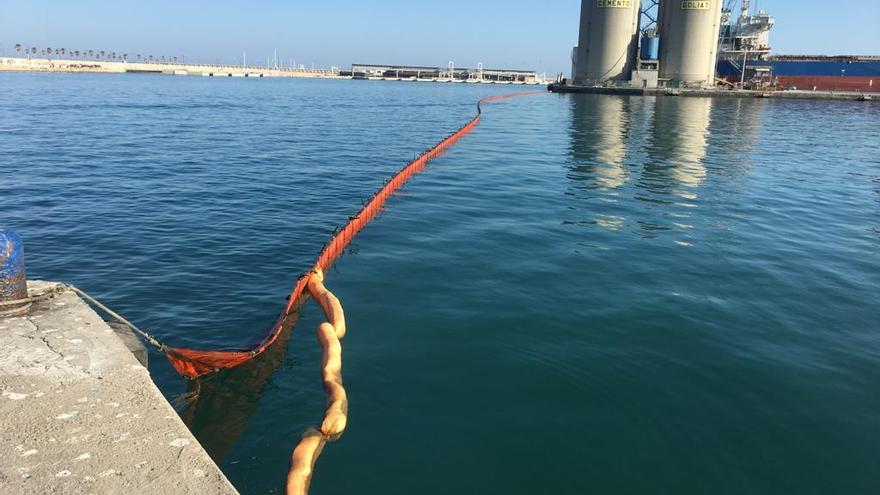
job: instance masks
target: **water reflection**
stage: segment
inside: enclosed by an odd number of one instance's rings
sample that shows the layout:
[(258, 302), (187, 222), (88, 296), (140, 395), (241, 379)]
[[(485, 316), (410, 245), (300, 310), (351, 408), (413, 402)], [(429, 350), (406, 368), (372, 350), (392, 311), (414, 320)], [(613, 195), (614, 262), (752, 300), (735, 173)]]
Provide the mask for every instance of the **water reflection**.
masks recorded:
[(574, 223), (594, 225), (613, 231), (621, 229), (625, 222), (625, 217), (616, 213), (612, 204), (617, 203), (620, 189), (626, 185), (629, 179), (629, 172), (625, 162), (628, 154), (627, 141), (630, 131), (630, 121), (633, 110), (630, 105), (630, 99), (625, 97), (602, 95), (571, 95), (571, 124), (569, 128), (571, 163), (568, 176), (577, 186), (572, 194), (580, 199), (588, 199), (594, 195), (605, 204), (601, 211), (590, 209), (591, 220), (580, 220)]
[(643, 236), (647, 238), (654, 238), (665, 232), (672, 231), (684, 232), (685, 236), (674, 241), (681, 246), (691, 246), (694, 225), (691, 217), (696, 203), (698, 189), (703, 185), (708, 175), (706, 160), (709, 154), (709, 139), (713, 102), (711, 98), (675, 97), (658, 97), (653, 99), (653, 112), (643, 140), (643, 166), (636, 184), (635, 198), (656, 207), (639, 209), (637, 223)]
[(877, 177), (873, 179), (874, 188), (874, 192), (877, 196), (878, 197), (874, 199), (879, 203), (880, 203), (880, 177)]
[[(652, 238), (668, 231), (678, 232), (677, 244), (689, 247), (695, 234), (696, 222), (694, 218), (701, 190), (705, 189), (710, 175), (723, 182), (738, 181), (748, 174), (755, 145), (761, 132), (761, 114), (767, 102), (736, 99), (720, 99), (689, 97), (626, 97), (607, 95), (572, 95), (570, 99), (571, 123), (569, 130), (571, 163), (568, 174), (573, 184), (568, 193), (588, 206), (590, 220), (579, 219), (573, 223), (599, 226), (609, 230), (620, 230), (630, 218), (643, 236)], [(648, 203), (648, 207), (633, 208), (625, 196), (630, 194), (641, 202)]]
[(748, 175), (754, 163), (754, 157), (761, 134), (765, 109), (770, 103), (762, 99), (752, 99), (735, 98), (715, 101), (713, 105), (713, 119), (709, 130), (711, 163), (716, 164), (715, 168), (710, 167), (710, 174), (735, 179)]
[(677, 98), (665, 97), (656, 98), (652, 131), (652, 140), (648, 155), (652, 158), (645, 166), (644, 172), (648, 180), (645, 186), (662, 186), (659, 188), (688, 200), (697, 199), (696, 190), (706, 178), (707, 170), (704, 161), (707, 155), (709, 131), (713, 102), (712, 98), (682, 97)]
[(731, 100), (731, 109), (725, 109), (725, 113), (731, 116), (727, 119), (719, 119), (719, 123), (730, 125), (720, 130), (723, 134), (736, 141), (729, 147), (739, 153), (749, 153), (755, 151), (755, 145), (759, 138), (763, 122), (763, 113), (767, 102), (761, 99), (757, 100), (748, 100), (740, 98)]
[[(873, 178), (874, 189), (873, 189), (876, 196), (875, 201), (880, 205), (880, 176)], [(873, 226), (874, 233), (880, 236), (880, 224)], [(880, 218), (880, 207), (879, 205), (877, 215), (875, 215), (875, 220)]]
[(627, 100), (623, 97), (600, 95), (574, 95), (571, 99), (571, 114), (572, 124), (570, 128), (571, 144), (571, 152), (575, 165), (570, 169), (569, 178), (581, 182), (587, 189), (618, 189), (628, 181), (628, 172), (624, 163), (627, 153), (626, 139), (628, 134), (630, 113)]

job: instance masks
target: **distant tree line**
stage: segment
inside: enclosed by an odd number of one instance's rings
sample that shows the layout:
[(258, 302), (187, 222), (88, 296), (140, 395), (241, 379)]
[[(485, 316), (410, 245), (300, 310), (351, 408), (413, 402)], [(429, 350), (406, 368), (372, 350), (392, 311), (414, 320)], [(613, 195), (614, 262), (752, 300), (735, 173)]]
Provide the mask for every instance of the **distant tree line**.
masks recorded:
[[(48, 47), (42, 48), (25, 46), (20, 43), (15, 44), (16, 53), (25, 55), (29, 57), (39, 55), (50, 59), (53, 55), (60, 58), (70, 58), (82, 60), (129, 61), (129, 53), (118, 53), (114, 51), (96, 50), (91, 49), (87, 50), (73, 50), (65, 48), (59, 48), (55, 49)], [(146, 55), (139, 53), (134, 55), (134, 60), (138, 62), (159, 63), (177, 63), (178, 57), (173, 57)]]

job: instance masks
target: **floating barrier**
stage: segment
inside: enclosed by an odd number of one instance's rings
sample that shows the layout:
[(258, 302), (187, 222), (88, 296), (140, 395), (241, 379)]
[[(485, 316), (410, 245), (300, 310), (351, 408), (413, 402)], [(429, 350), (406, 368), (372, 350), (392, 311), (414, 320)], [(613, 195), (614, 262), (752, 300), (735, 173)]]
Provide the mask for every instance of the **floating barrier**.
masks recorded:
[[(320, 428), (307, 428), (293, 453), (286, 484), (286, 495), (307, 495), (317, 460), (327, 443), (338, 440), (348, 425), (348, 401), (342, 378), (342, 340), (346, 334), (346, 324), (342, 303), (324, 286), (324, 274), (343, 253), (358, 233), (380, 212), (387, 200), (415, 174), (478, 124), (482, 115), (482, 104), (516, 97), (544, 93), (539, 91), (494, 96), (481, 99), (477, 104), (477, 113), (468, 123), (410, 162), (389, 180), (384, 185), (342, 229), (337, 230), (321, 251), (314, 266), (297, 280), (284, 309), (269, 333), (257, 347), (248, 350), (214, 351), (167, 347), (148, 332), (142, 330), (88, 294), (73, 286), (62, 285), (49, 293), (32, 298), (22, 291), (24, 271), (19, 238), (3, 230), (1, 238), (0, 264), (4, 275), (0, 289), (7, 292), (0, 301), (0, 310), (7, 306), (29, 304), (65, 290), (73, 291), (133, 330), (166, 355), (178, 374), (193, 380), (209, 374), (241, 365), (262, 354), (276, 342), (281, 334), (292, 326), (292, 319), (310, 296), (322, 309), (326, 320), (317, 327), (317, 338), (323, 349), (322, 377), (326, 401), (326, 409)], [(18, 284), (19, 271), (22, 282)]]
[[(313, 268), (298, 279), (290, 295), (286, 306), (269, 333), (257, 347), (246, 350), (224, 351), (212, 351), (162, 346), (160, 350), (164, 351), (175, 370), (184, 377), (193, 379), (225, 369), (236, 367), (260, 355), (277, 340), (287, 317), (301, 308), (309, 296), (308, 286), (312, 275), (318, 271), (326, 272), (343, 253), (358, 233), (380, 212), (386, 201), (416, 173), (423, 169), (429, 162), (473, 129), (480, 121), (482, 114), (482, 104), (516, 97), (544, 93), (541, 91), (514, 93), (483, 98), (477, 104), (477, 113), (468, 123), (410, 162), (393, 176), (363, 207), (341, 230), (337, 231), (321, 251)], [(346, 331), (343, 324), (342, 335)]]
[(323, 272), (318, 272), (320, 276), (314, 276), (310, 277), (308, 286), (309, 292), (323, 310), (329, 323), (335, 330), (337, 339), (344, 338), (346, 331), (344, 313), (340, 301), (329, 291), (324, 287), (323, 280)]
[(327, 440), (321, 432), (311, 427), (304, 433), (300, 442), (295, 449), (291, 458), (291, 469), (288, 475), (286, 483), (286, 495), (306, 495), (308, 492), (316, 462), (325, 445)]
[(320, 429), (308, 428), (293, 453), (287, 480), (286, 495), (307, 495), (316, 462), (327, 442), (333, 442), (339, 439), (345, 430), (348, 418), (348, 401), (342, 378), (342, 348), (340, 340), (345, 332), (344, 314), (338, 299), (323, 286), (323, 271), (317, 269), (309, 278), (308, 290), (310, 294), (322, 307), (327, 321), (318, 326), (317, 337), (323, 349), (322, 374), (327, 406)]

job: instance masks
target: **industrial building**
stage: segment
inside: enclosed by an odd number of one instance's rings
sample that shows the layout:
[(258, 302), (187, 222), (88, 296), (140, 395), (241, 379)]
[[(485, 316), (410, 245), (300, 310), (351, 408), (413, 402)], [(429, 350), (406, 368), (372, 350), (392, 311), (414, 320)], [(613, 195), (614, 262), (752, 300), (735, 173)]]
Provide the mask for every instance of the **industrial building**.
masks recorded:
[(659, 32), (660, 42), (659, 65), (659, 79), (679, 82), (690, 85), (714, 85), (721, 18), (721, 0), (662, 0), (659, 5)]
[(574, 48), (572, 74), (575, 84), (589, 83), (595, 81), (628, 81), (636, 61), (636, 52), (639, 40), (639, 18), (641, 11), (640, 1), (635, 0), (584, 0), (581, 6), (581, 19), (578, 46)]
[(506, 69), (488, 69), (479, 64), (477, 68), (458, 68), (451, 62), (445, 67), (409, 66), (397, 65), (353, 64), (351, 68), (351, 78), (358, 79), (447, 82), (493, 83), (510, 84), (540, 84), (544, 83), (543, 77), (539, 77), (535, 71)]
[(644, 6), (642, 0), (583, 0), (581, 6), (580, 29), (578, 44), (572, 51), (572, 85), (608, 85), (631, 86), (642, 88), (664, 86), (708, 87), (715, 85), (715, 71), (718, 55), (718, 42), (721, 23), (722, 0), (645, 0)]
[[(580, 88), (609, 88), (616, 91), (647, 90), (654, 88), (680, 88), (709, 89), (717, 86), (764, 91), (770, 89), (821, 91), (880, 92), (880, 57), (862, 56), (771, 55), (770, 34), (776, 19), (764, 10), (753, 11), (751, 0), (582, 0), (578, 44), (573, 50), (571, 78), (552, 86), (551, 90), (565, 91)], [(733, 13), (736, 5), (740, 6), (738, 18), (734, 22)]]

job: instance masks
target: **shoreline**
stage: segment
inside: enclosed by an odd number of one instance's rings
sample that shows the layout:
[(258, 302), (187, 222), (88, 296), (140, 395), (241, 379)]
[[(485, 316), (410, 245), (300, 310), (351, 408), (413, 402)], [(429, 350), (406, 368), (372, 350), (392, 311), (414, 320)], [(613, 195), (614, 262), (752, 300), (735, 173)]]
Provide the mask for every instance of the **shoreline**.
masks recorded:
[[(0, 57), (0, 73), (64, 73), (75, 74), (79, 73), (102, 74), (143, 74), (216, 77), (279, 78), (358, 80), (364, 78), (354, 77), (337, 68), (323, 69), (279, 69), (252, 66), (145, 62), (84, 60), (8, 57)], [(396, 82), (470, 83), (474, 81), (454, 80), (414, 79), (384, 77), (363, 79)], [(521, 86), (548, 86), (545, 80), (530, 82), (493, 81), (479, 81), (483, 84)]]
[(110, 73), (114, 74), (131, 73), (213, 77), (249, 77), (324, 78), (331, 79), (344, 78), (338, 69), (291, 69), (221, 64), (204, 64), (156, 62), (107, 61), (13, 57), (0, 57), (0, 72), (55, 73)]
[(238, 495), (237, 491), (186, 426), (180, 416), (160, 392), (146, 366), (146, 354), (141, 343), (130, 331), (115, 329), (73, 292), (56, 283), (29, 281), (29, 295), (36, 298), (54, 291), (61, 291), (34, 304), (26, 315), (0, 318), (0, 338), (4, 351), (0, 359), (0, 413), (4, 434), (0, 456), (0, 492), (11, 494), (46, 493), (142, 493)]

